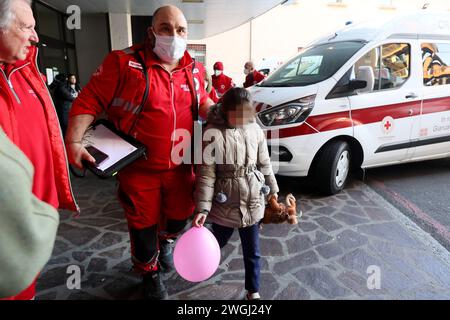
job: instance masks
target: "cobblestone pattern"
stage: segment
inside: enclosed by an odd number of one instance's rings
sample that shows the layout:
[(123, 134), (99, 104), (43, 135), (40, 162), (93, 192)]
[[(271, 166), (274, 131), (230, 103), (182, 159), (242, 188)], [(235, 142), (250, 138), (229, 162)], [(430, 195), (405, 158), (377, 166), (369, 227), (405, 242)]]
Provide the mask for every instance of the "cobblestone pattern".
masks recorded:
[[(293, 191), (302, 204), (303, 216), (298, 226), (280, 225), (266, 225), (261, 232), (261, 247), (263, 256), (261, 294), (265, 299), (450, 299), (450, 262), (449, 252), (435, 244), (429, 236), (405, 219), (395, 209), (380, 205), (382, 199), (360, 182), (355, 182), (339, 195), (324, 198), (316, 195), (294, 192), (298, 189), (295, 182), (282, 179), (280, 195)], [(84, 179), (73, 180), (77, 200), (82, 210), (81, 217), (74, 217), (68, 212), (61, 212), (61, 223), (52, 258), (38, 280), (38, 299), (142, 299), (141, 279), (131, 271), (129, 236), (123, 212), (115, 197), (115, 182), (97, 179), (90, 175)], [(236, 231), (230, 242), (222, 251), (222, 261), (216, 274), (205, 282), (196, 284), (185, 281), (174, 272), (162, 275), (171, 299), (243, 299), (244, 268), (238, 234)], [(82, 272), (81, 290), (69, 290), (66, 285), (69, 275), (66, 268), (71, 265), (78, 265)], [(381, 288), (370, 290), (367, 285), (367, 268), (372, 265), (378, 266), (381, 271)]]

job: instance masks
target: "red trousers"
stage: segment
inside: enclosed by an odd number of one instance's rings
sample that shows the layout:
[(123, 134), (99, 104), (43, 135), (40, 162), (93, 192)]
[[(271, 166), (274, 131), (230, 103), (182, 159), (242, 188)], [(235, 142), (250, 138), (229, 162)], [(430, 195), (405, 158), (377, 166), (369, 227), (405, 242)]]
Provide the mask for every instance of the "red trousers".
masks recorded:
[(193, 198), (193, 194), (195, 179), (195, 174), (191, 165), (180, 165), (175, 169), (166, 171), (152, 172), (147, 172), (128, 170), (122, 171), (119, 175), (119, 186), (118, 197), (125, 211), (127, 218), (129, 227), (136, 229), (141, 229), (162, 223), (167, 219), (180, 220), (184, 220), (190, 217), (193, 213), (195, 207)]
[(129, 227), (133, 262), (136, 271), (143, 273), (156, 270), (160, 241), (176, 237), (183, 229), (186, 221), (194, 212), (195, 207), (193, 196), (195, 177), (192, 165), (181, 165), (175, 169), (166, 171), (151, 172), (135, 171), (130, 168), (122, 171), (119, 175), (119, 184), (118, 197), (125, 211)]

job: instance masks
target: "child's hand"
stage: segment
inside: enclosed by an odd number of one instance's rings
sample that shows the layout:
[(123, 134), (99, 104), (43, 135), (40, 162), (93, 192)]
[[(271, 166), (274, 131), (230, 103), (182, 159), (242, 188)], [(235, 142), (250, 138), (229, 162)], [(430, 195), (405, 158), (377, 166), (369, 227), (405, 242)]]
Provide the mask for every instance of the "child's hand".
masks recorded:
[(192, 225), (199, 228), (203, 226), (205, 222), (207, 215), (202, 213), (198, 213), (194, 218)]
[(276, 193), (271, 193), (273, 194), (269, 194), (268, 197), (269, 201), (272, 197), (275, 198), (276, 201), (278, 201), (278, 194)]

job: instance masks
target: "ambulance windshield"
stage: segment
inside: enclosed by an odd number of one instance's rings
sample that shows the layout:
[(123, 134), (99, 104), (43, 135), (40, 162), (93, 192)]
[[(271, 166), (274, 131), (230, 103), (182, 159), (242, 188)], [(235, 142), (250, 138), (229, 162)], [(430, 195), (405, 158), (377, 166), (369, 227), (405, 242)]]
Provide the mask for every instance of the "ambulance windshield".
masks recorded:
[(289, 61), (281, 67), (263, 82), (258, 86), (265, 87), (288, 87), (305, 86), (318, 83), (327, 79), (335, 73), (357, 52), (367, 43), (359, 41), (346, 41), (340, 42), (321, 44), (303, 49), (299, 55)]

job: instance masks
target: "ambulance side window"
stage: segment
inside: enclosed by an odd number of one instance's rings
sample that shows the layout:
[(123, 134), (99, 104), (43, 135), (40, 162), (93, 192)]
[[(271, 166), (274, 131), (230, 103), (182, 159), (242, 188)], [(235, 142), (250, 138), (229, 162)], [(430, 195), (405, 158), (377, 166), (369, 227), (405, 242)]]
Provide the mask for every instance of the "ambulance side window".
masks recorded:
[(422, 43), (421, 46), (422, 50), (423, 70), (423, 82), (425, 86), (435, 86), (446, 85), (450, 84), (450, 44), (446, 43)]
[(344, 75), (338, 82), (331, 92), (328, 94), (327, 99), (338, 98), (342, 97), (355, 95), (357, 94), (355, 90), (350, 89), (349, 85), (351, 80), (362, 80), (363, 76), (362, 75), (364, 72), (365, 74), (364, 78), (366, 81), (369, 74), (371, 79), (368, 83), (368, 87), (362, 91), (361, 90), (357, 93), (359, 94), (372, 92), (378, 90), (379, 85), (379, 81), (376, 76), (375, 70), (379, 70), (380, 60), (380, 52), (381, 48), (378, 47), (371, 50), (362, 56)]
[(351, 79), (359, 80), (362, 78), (367, 79), (367, 77), (374, 80), (368, 82), (371, 84), (370, 88), (366, 88), (361, 92), (368, 93), (388, 89), (398, 88), (410, 77), (410, 45), (405, 43), (392, 43), (390, 44), (385, 44), (379, 47), (373, 49), (367, 53), (356, 62), (353, 68)]
[(355, 94), (357, 94), (351, 91), (350, 92), (349, 85), (350, 79), (352, 75), (353, 69), (353, 67), (345, 73), (337, 83), (335, 86), (327, 96), (326, 99), (331, 99), (344, 97)]
[(405, 43), (394, 43), (390, 44), (386, 44), (381, 47), (381, 69), (379, 70), (379, 85), (378, 90), (380, 90), (400, 87), (410, 77), (410, 45)]
[[(383, 90), (399, 88), (410, 77), (410, 45), (405, 43), (389, 43), (375, 48), (364, 54), (344, 76), (339, 81), (327, 97), (327, 99), (349, 96), (357, 94), (365, 94)], [(359, 80), (366, 81), (368, 85), (365, 89), (351, 90), (349, 84), (353, 80)]]
[(370, 75), (373, 80), (368, 83), (369, 87), (364, 90), (364, 92), (372, 92), (378, 90), (379, 82), (376, 71), (380, 69), (380, 46), (371, 50), (361, 57), (355, 64), (352, 69), (352, 73), (350, 79), (351, 80), (361, 80), (363, 77), (363, 73)]

